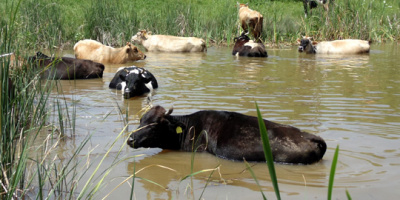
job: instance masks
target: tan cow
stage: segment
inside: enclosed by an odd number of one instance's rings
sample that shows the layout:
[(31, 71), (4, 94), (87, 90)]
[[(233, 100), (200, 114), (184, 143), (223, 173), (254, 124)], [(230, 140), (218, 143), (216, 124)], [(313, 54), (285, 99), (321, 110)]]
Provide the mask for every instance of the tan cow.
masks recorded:
[(202, 52), (206, 51), (206, 45), (204, 40), (200, 38), (192, 37), (180, 37), (168, 35), (151, 35), (151, 32), (147, 32), (143, 30), (132, 36), (131, 41), (132, 43), (137, 44), (143, 45), (146, 50), (149, 51), (173, 52)]
[(370, 50), (370, 42), (365, 40), (353, 39), (349, 39), (329, 41), (317, 42), (313, 41), (311, 37), (303, 37), (301, 40), (297, 39), (300, 44), (298, 51), (301, 52), (305, 51), (308, 54), (316, 54), (314, 53), (323, 54), (355, 54), (368, 53)]
[(246, 34), (249, 32), (249, 28), (252, 33), (257, 43), (258, 41), (259, 43), (262, 32), (263, 26), (263, 16), (257, 11), (253, 10), (248, 7), (248, 4), (243, 4), (237, 3), (239, 8), (239, 18), (241, 26)]
[(86, 59), (105, 64), (107, 63), (114, 64), (123, 64), (129, 62), (145, 59), (146, 55), (142, 52), (135, 46), (127, 42), (126, 46), (119, 48), (115, 48), (108, 46), (104, 45), (98, 41), (87, 39), (77, 42), (74, 46), (74, 50), (76, 58), (81, 59)]

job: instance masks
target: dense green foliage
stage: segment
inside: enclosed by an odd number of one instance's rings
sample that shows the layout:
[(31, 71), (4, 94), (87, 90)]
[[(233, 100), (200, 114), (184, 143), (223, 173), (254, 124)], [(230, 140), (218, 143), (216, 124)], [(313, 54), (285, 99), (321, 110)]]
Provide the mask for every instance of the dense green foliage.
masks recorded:
[[(111, 45), (120, 45), (130, 40), (131, 36), (141, 29), (146, 29), (156, 34), (164, 34), (184, 36), (194, 36), (204, 38), (209, 42), (217, 42), (217, 44), (231, 44), (232, 39), (239, 34), (238, 25), (238, 9), (235, 0), (212, 1), (208, 0), (166, 0), (141, 1), (137, 0), (118, 0), (114, 1), (98, 0), (81, 1), (73, 0), (58, 1), (50, 0), (23, 0), (16, 16), (15, 30), (17, 42), (15, 45), (30, 49), (60, 47), (72, 47), (74, 43), (81, 39), (88, 38), (95, 39)], [(260, 12), (264, 17), (264, 27), (262, 39), (268, 43), (293, 43), (302, 35), (308, 35), (320, 40), (328, 40), (344, 38), (357, 38), (371, 40), (375, 42), (388, 41), (397, 41), (400, 37), (400, 2), (396, 0), (379, 1), (375, 0), (337, 0), (330, 4), (329, 12), (327, 13), (320, 7), (314, 10), (308, 18), (304, 17), (302, 1), (296, 0), (265, 1), (257, 0), (248, 1), (249, 7)], [(0, 4), (0, 14), (3, 16), (0, 23), (9, 22), (11, 7), (16, 5), (18, 0)]]

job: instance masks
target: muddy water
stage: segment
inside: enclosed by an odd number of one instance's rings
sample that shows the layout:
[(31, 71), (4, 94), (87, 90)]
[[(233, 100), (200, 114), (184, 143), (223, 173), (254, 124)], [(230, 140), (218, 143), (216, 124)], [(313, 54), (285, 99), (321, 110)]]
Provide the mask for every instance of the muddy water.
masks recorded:
[[(236, 58), (231, 56), (229, 48), (209, 48), (207, 53), (193, 54), (147, 53), (147, 59), (133, 64), (146, 68), (156, 76), (160, 86), (153, 95), (151, 104), (174, 108), (174, 114), (186, 114), (205, 109), (234, 111), (249, 115), (256, 115), (254, 101), (258, 102), (264, 118), (280, 123), (292, 125), (322, 137), (327, 141), (328, 149), (322, 161), (312, 165), (276, 165), (282, 199), (326, 199), (328, 182), (331, 163), (336, 145), (340, 146), (339, 160), (334, 185), (334, 199), (344, 199), (346, 188), (354, 199), (395, 199), (399, 196), (400, 150), (400, 73), (398, 59), (400, 55), (399, 45), (373, 45), (370, 55), (342, 56), (321, 56), (298, 54), (296, 47), (285, 49), (268, 49), (269, 58)], [(58, 98), (65, 98), (70, 110), (76, 108), (76, 130), (67, 130), (67, 135), (72, 136), (58, 144), (57, 154), (60, 159), (69, 159), (88, 134), (91, 138), (79, 155), (78, 159), (94, 163), (88, 172), (92, 172), (115, 140), (115, 145), (102, 163), (99, 172), (105, 170), (117, 159), (127, 159), (114, 166), (105, 180), (103, 189), (95, 196), (98, 199), (110, 194), (109, 199), (129, 199), (132, 179), (118, 186), (135, 171), (140, 171), (134, 185), (134, 198), (139, 199), (199, 199), (210, 173), (205, 172), (181, 181), (187, 175), (191, 173), (191, 153), (145, 149), (134, 150), (125, 146), (119, 155), (118, 151), (127, 137), (117, 138), (125, 126), (124, 118), (129, 120), (129, 132), (138, 126), (138, 113), (149, 103), (145, 97), (141, 97), (124, 100), (119, 91), (109, 89), (108, 85), (118, 67), (128, 65), (107, 65), (103, 79), (68, 81), (61, 81), (63, 96), (54, 96), (53, 103)], [(211, 175), (211, 181), (203, 193), (204, 199), (262, 199), (259, 188), (243, 163), (221, 159), (206, 153), (199, 153), (195, 155), (193, 172), (220, 167)], [(268, 198), (275, 199), (266, 164), (260, 163), (251, 163), (262, 189)], [(91, 173), (83, 176), (79, 188), (83, 187)], [(145, 179), (153, 181), (159, 185), (153, 184)]]

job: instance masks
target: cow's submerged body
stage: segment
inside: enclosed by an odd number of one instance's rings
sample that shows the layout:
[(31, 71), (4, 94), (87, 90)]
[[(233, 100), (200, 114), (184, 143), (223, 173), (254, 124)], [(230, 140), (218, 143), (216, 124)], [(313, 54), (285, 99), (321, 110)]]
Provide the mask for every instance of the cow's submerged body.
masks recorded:
[[(265, 161), (262, 143), (258, 126), (257, 118), (233, 112), (221, 111), (201, 111), (188, 115), (174, 116), (169, 114), (173, 111), (166, 113), (165, 109), (160, 106), (156, 106), (143, 116), (137, 131), (132, 134), (128, 144), (132, 147), (136, 148), (143, 147), (157, 147), (165, 149), (171, 149), (188, 151), (192, 151), (192, 141), (198, 141), (204, 147), (200, 149), (223, 158), (235, 160), (260, 161)], [(319, 161), (323, 156), (326, 150), (326, 144), (322, 138), (302, 131), (294, 127), (280, 124), (264, 120), (267, 128), (272, 151), (275, 162), (305, 164), (310, 164)]]
[(146, 55), (142, 52), (135, 46), (128, 42), (124, 47), (116, 48), (111, 47), (94, 40), (86, 39), (78, 42), (74, 45), (74, 50), (76, 58), (82, 59), (86, 59), (105, 64), (109, 63), (112, 64), (122, 64), (139, 60), (142, 60), (146, 58)]
[(152, 93), (154, 89), (158, 88), (158, 84), (156, 79), (153, 74), (145, 69), (134, 66), (130, 67), (122, 67), (118, 69), (114, 77), (110, 82), (109, 87), (114, 89), (121, 90), (125, 99), (128, 99), (132, 97), (139, 96), (143, 95), (147, 93)]
[(234, 39), (235, 43), (232, 53), (232, 55), (238, 56), (257, 57), (268, 57), (268, 55), (264, 45), (261, 43), (257, 43), (251, 40), (250, 39), (247, 35), (242, 34), (241, 36), (237, 37)]
[(156, 51), (163, 52), (203, 52), (207, 50), (205, 41), (203, 39), (194, 37), (182, 37), (167, 35), (152, 35), (144, 30), (137, 33), (136, 35), (132, 36), (131, 40), (134, 44), (138, 44), (143, 45), (147, 51), (158, 52)]
[(305, 52), (308, 54), (357, 54), (368, 53), (370, 50), (370, 42), (365, 40), (353, 39), (349, 39), (329, 41), (317, 42), (312, 41), (312, 38), (308, 37), (302, 37), (304, 38), (300, 40), (299, 52)]
[(41, 73), (41, 78), (48, 79), (60, 79), (64, 80), (81, 79), (99, 78), (103, 77), (103, 72), (105, 68), (103, 64), (94, 62), (90, 60), (78, 59), (67, 57), (50, 57), (38, 51), (36, 55), (28, 58), (28, 61), (34, 69), (46, 69)]

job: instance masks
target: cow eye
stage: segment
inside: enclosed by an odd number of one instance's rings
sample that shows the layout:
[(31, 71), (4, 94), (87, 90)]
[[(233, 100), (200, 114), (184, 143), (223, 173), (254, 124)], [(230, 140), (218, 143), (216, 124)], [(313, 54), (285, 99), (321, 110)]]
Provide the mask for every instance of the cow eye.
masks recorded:
[(136, 52), (137, 54), (138, 50), (137, 48), (132, 49), (135, 51), (133, 52)]

